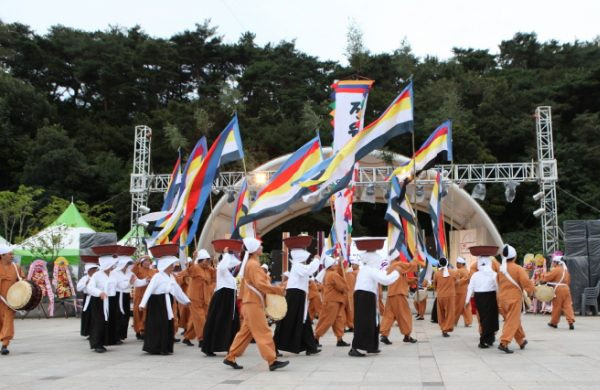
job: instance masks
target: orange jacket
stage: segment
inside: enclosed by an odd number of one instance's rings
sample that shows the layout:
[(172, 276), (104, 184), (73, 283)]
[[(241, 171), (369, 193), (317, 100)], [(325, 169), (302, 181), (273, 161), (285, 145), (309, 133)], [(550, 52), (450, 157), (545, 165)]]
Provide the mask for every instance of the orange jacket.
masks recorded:
[(458, 279), (458, 274), (456, 270), (448, 270), (450, 276), (446, 277), (443, 277), (443, 270), (439, 270), (435, 272), (433, 278), (433, 282), (436, 292), (437, 299), (438, 298), (456, 297), (456, 282)]
[(407, 296), (409, 291), (409, 279), (407, 275), (408, 272), (416, 272), (418, 268), (417, 260), (413, 260), (409, 263), (405, 263), (397, 260), (391, 263), (387, 268), (387, 272), (390, 273), (396, 270), (400, 273), (400, 277), (391, 285), (388, 288), (388, 297), (398, 295), (402, 295)]
[[(244, 286), (242, 298), (242, 303), (255, 303), (262, 304), (267, 294), (284, 295), (284, 289), (278, 286), (273, 286), (269, 283), (267, 275), (261, 267), (259, 261), (255, 258), (251, 256), (247, 261), (244, 272), (244, 277), (242, 283)], [(252, 288), (256, 289), (261, 294), (262, 298), (255, 292)]]
[(325, 275), (323, 284), (324, 288), (324, 302), (337, 302), (346, 303), (346, 297), (345, 295), (348, 290), (348, 287), (345, 280), (340, 274), (337, 265), (336, 267), (332, 267), (327, 270)]
[(523, 268), (512, 261), (507, 263), (507, 269), (508, 273), (512, 278), (520, 287), (515, 286), (502, 272), (498, 271), (498, 283), (499, 291), (498, 296), (500, 301), (505, 302), (520, 301), (522, 298), (521, 288), (530, 294), (533, 294), (534, 288), (533, 284), (524, 268)]

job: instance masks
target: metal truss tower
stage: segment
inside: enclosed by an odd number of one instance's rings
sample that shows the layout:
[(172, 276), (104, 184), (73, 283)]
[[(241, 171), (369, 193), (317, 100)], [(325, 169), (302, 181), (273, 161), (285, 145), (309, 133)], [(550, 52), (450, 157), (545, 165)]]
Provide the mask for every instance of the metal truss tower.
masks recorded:
[(143, 213), (141, 208), (146, 208), (148, 200), (150, 183), (151, 178), (150, 171), (151, 140), (152, 134), (151, 128), (145, 125), (135, 126), (135, 140), (134, 149), (133, 170), (130, 179), (131, 207), (131, 227), (133, 228), (139, 218)]

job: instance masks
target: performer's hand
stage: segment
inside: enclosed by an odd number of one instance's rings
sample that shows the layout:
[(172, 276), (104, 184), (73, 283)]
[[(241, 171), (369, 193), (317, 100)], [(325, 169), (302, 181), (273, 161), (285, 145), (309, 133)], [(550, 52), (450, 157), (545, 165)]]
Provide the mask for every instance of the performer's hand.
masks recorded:
[(143, 262), (145, 260), (149, 260), (151, 259), (150, 256), (146, 255), (144, 255), (140, 257), (139, 256), (138, 261), (139, 263)]
[(105, 300), (107, 299), (107, 294), (103, 292), (100, 294), (100, 299)]
[(135, 282), (136, 278), (136, 276), (134, 275), (132, 275), (129, 281), (129, 284), (133, 284)]
[(223, 253), (229, 253), (229, 248), (227, 247), (225, 247)]

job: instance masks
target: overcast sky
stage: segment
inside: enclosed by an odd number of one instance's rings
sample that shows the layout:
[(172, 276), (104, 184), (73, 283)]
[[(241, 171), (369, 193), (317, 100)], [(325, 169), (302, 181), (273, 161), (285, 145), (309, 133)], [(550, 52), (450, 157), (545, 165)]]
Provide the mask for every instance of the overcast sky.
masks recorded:
[(104, 30), (110, 25), (129, 27), (139, 24), (150, 36), (169, 37), (175, 33), (194, 28), (195, 24), (210, 18), (226, 42), (236, 42), (243, 31), (255, 32), (259, 44), (295, 39), (298, 49), (321, 58), (345, 62), (344, 54), (348, 27), (352, 20), (361, 28), (365, 45), (372, 53), (390, 52), (399, 47), (405, 37), (416, 55), (421, 57), (428, 54), (444, 58), (450, 57), (452, 47), (469, 47), (489, 50), (496, 54), (499, 42), (511, 38), (515, 32), (536, 32), (540, 41), (556, 39), (562, 42), (581, 40), (591, 40), (600, 35), (600, 0), (539, 1), (535, 0), (472, 1), (380, 0), (305, 0), (299, 1), (271, 0), (216, 0), (208, 1), (170, 0), (166, 1), (108, 0), (45, 0), (31, 1), (5, 0), (0, 8), (0, 19), (6, 23), (18, 22), (31, 26), (37, 33), (44, 34), (51, 25), (59, 24), (85, 30)]

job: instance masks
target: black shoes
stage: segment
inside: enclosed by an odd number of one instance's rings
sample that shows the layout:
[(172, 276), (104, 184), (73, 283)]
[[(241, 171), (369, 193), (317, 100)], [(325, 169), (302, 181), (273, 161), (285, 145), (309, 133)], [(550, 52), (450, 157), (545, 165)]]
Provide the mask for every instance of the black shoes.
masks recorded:
[(362, 357), (366, 356), (365, 354), (360, 352), (357, 350), (353, 348), (348, 352), (349, 357), (350, 356), (355, 357)]
[(557, 325), (550, 323), (546, 324), (550, 327), (555, 328), (556, 330), (557, 326)]
[(0, 349), (0, 354), (3, 355), (8, 355), (9, 353), (9, 351), (7, 347), (6, 346), (2, 346), (1, 351)]
[(526, 341), (525, 339), (521, 345), (520, 344), (520, 348), (521, 350), (525, 349), (525, 348), (528, 343), (527, 339)]
[(498, 347), (498, 349), (508, 354), (512, 354), (514, 352), (508, 348), (509, 347), (502, 345), (504, 344), (499, 344)]
[(381, 352), (381, 350), (377, 349), (378, 350), (367, 351), (367, 353), (377, 354)]
[(417, 341), (417, 340), (407, 335), (406, 335), (403, 340), (403, 342), (408, 343), (416, 343)]
[(424, 317), (417, 316), (416, 320), (424, 320)]
[(383, 334), (380, 338), (380, 340), (383, 344), (388, 345), (392, 345), (392, 343), (387, 336), (383, 336)]
[(239, 369), (243, 369), (243, 366), (238, 365), (236, 362), (233, 362), (229, 360), (225, 359), (223, 361), (224, 364), (229, 366), (236, 370)]
[(450, 336), (447, 332), (443, 332), (442, 335), (444, 337), (450, 337)]
[(483, 343), (479, 343), (478, 346), (481, 349), (487, 349), (490, 347), (487, 344)]
[(288, 365), (289, 363), (289, 361), (277, 361), (276, 359), (276, 361), (272, 363), (269, 367), (269, 370), (272, 371), (282, 368)]
[(569, 324), (569, 328), (570, 330), (574, 330), (575, 328), (574, 329), (574, 324), (570, 323), (572, 324)]
[(139, 333), (136, 333), (136, 339), (139, 340), (143, 340), (144, 338), (143, 334)]
[(342, 339), (341, 339), (337, 341), (336, 346), (339, 347), (346, 347), (351, 345), (347, 343)]
[(351, 333), (355, 330), (352, 328), (348, 328), (344, 330), (344, 333)]
[(204, 352), (204, 354), (208, 357), (215, 357), (216, 355), (215, 353), (211, 352)]
[(104, 347), (96, 347), (95, 349), (94, 347), (94, 352), (99, 353), (103, 353), (107, 351), (108, 350)]
[(276, 351), (276, 357), (282, 357), (283, 356), (282, 353), (281, 353), (278, 351)]
[(317, 354), (321, 352), (321, 349), (317, 349), (319, 348), (312, 350), (307, 350), (306, 353), (307, 356), (313, 355)]
[(188, 346), (194, 346), (194, 345), (191, 341), (187, 339), (183, 339), (182, 343)]
[(115, 343), (115, 345), (122, 345), (123, 343), (123, 341), (119, 340), (118, 339)]

